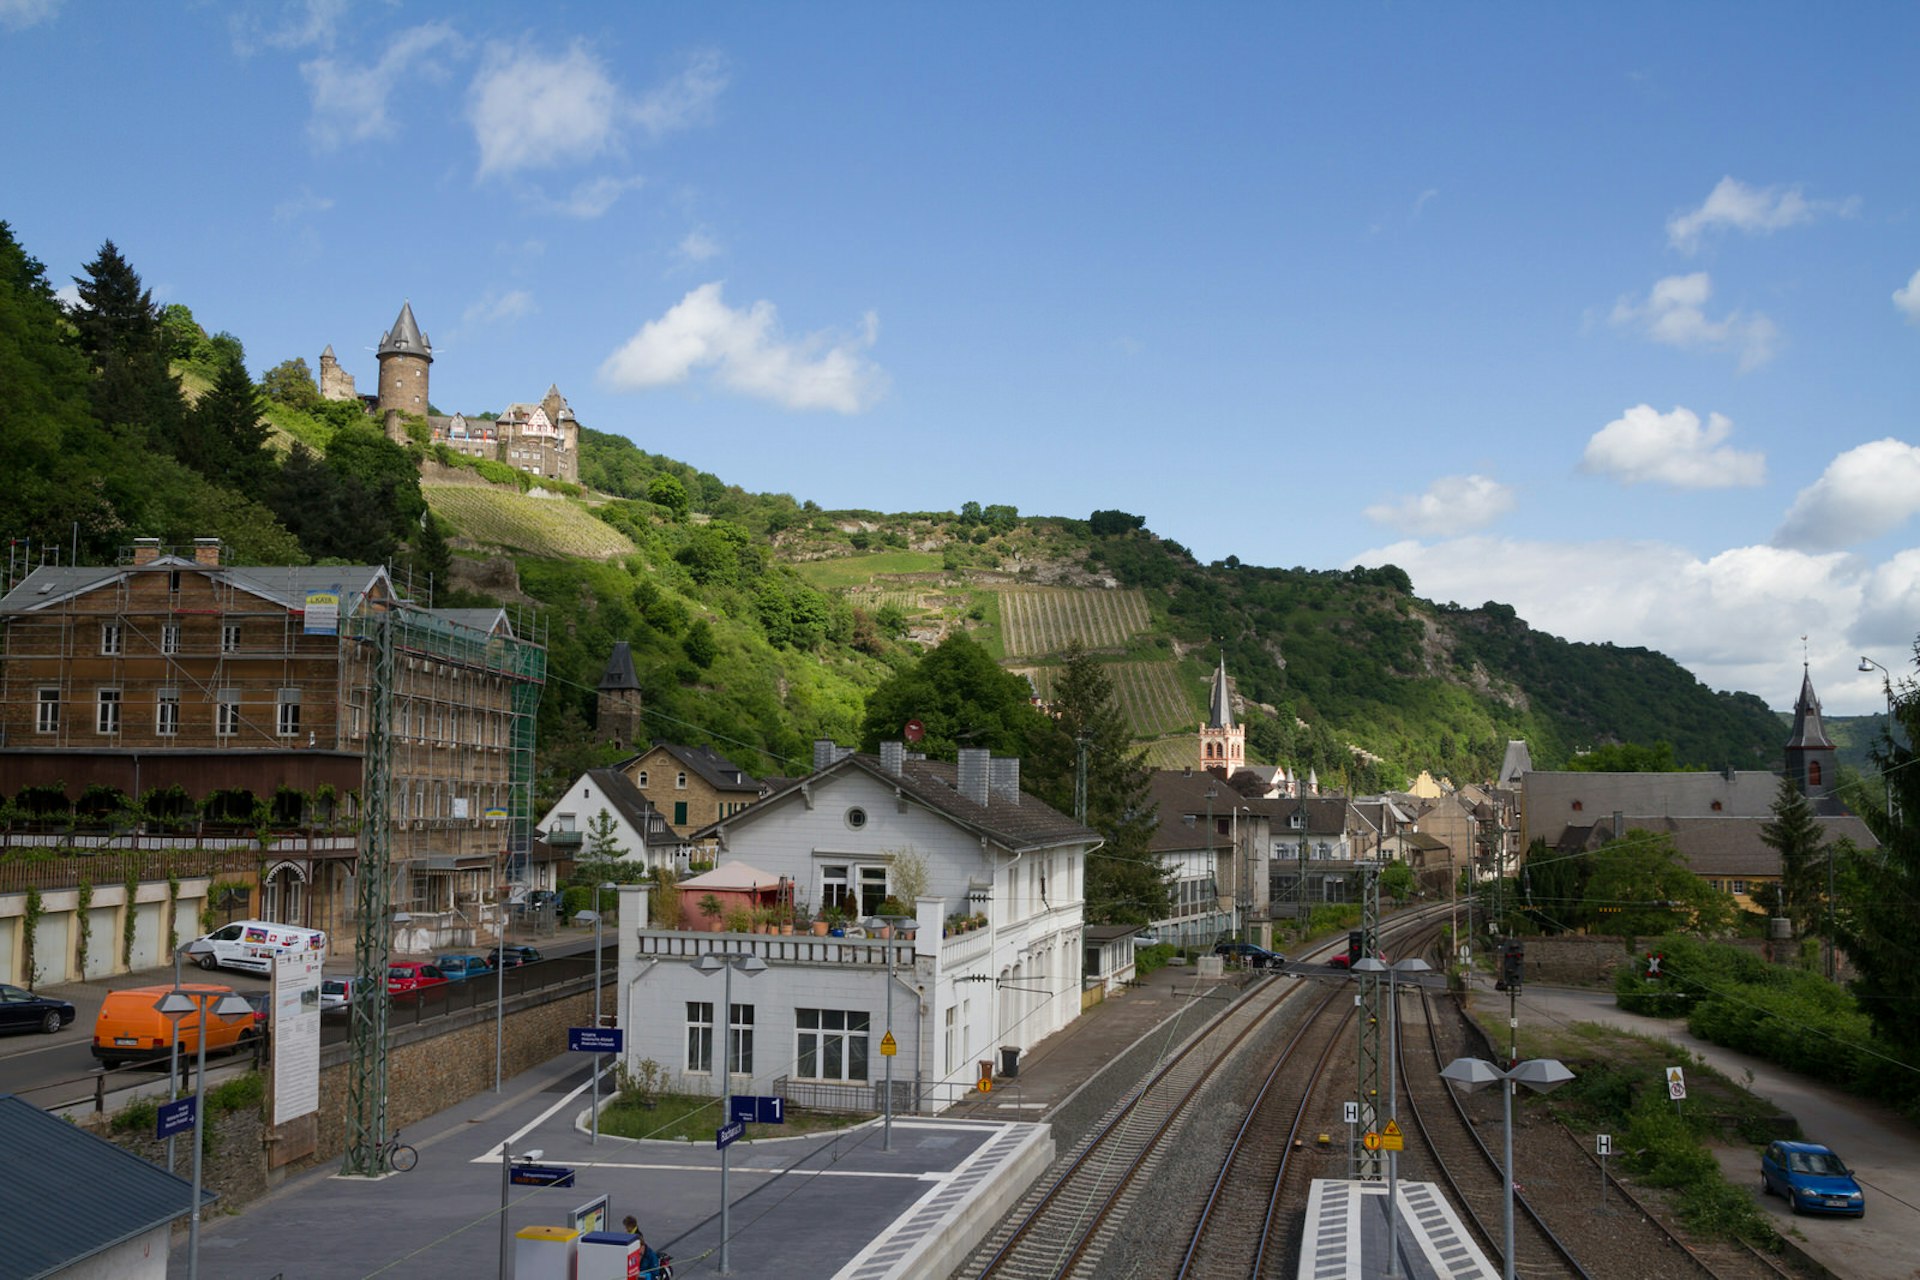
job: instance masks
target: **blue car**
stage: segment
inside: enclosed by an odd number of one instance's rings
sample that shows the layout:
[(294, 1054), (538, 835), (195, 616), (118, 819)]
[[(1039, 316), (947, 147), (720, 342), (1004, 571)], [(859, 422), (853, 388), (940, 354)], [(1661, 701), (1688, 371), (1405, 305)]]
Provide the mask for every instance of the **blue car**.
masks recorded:
[(453, 954), (439, 957), (434, 963), (449, 982), (460, 982), (472, 977), (483, 976), (492, 972), (492, 966), (482, 956), (467, 954)]
[(1785, 1197), (1794, 1212), (1864, 1216), (1864, 1198), (1861, 1188), (1843, 1161), (1828, 1147), (1807, 1142), (1775, 1141), (1765, 1149), (1761, 1158), (1762, 1194), (1779, 1194)]

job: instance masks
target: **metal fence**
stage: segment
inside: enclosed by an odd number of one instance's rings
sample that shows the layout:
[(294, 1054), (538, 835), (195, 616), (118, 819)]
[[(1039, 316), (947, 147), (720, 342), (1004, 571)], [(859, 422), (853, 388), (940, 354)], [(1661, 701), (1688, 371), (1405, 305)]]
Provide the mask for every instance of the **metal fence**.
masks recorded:
[(256, 848), (191, 850), (175, 848), (133, 852), (89, 852), (80, 848), (52, 858), (8, 856), (0, 859), (0, 892), (19, 893), (31, 888), (45, 891), (77, 888), (83, 879), (95, 885), (121, 884), (130, 879), (145, 882), (165, 880), (170, 874), (185, 878), (257, 873), (263, 857)]

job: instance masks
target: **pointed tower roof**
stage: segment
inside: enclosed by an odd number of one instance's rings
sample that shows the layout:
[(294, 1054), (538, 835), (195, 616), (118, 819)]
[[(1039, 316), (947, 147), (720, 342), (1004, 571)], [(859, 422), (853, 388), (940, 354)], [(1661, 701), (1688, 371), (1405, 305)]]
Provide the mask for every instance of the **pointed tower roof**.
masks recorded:
[(1803, 684), (1794, 708), (1794, 719), (1791, 736), (1787, 745), (1788, 750), (1835, 750), (1834, 744), (1824, 732), (1821, 707), (1811, 684), (1810, 672), (1803, 664)]
[(1234, 726), (1227, 676), (1222, 653), (1210, 692), (1208, 728), (1228, 729)]
[(322, 359), (337, 359), (331, 344), (328, 344), (322, 352)]
[(412, 313), (409, 301), (405, 301), (393, 327), (384, 335), (376, 352), (377, 356), (410, 355), (422, 357), (430, 362), (432, 358), (431, 345), (419, 328)]
[(624, 641), (615, 641), (605, 670), (597, 688), (603, 691), (640, 690), (632, 659), (629, 643)]

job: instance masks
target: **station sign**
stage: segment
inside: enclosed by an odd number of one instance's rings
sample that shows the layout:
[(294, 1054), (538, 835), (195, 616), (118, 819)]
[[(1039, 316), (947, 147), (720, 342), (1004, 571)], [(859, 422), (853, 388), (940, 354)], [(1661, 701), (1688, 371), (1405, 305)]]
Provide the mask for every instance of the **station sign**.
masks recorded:
[(160, 1104), (157, 1110), (156, 1138), (163, 1140), (194, 1128), (197, 1099), (192, 1095), (174, 1101)]
[(510, 1173), (510, 1182), (514, 1185), (572, 1188), (575, 1181), (575, 1169), (565, 1166), (521, 1163), (512, 1165)]
[(744, 1134), (745, 1123), (736, 1119), (716, 1129), (715, 1145), (717, 1150), (724, 1150)]
[(624, 1030), (618, 1028), (569, 1027), (568, 1032), (568, 1049), (575, 1052), (620, 1053), (624, 1051)]
[(733, 1095), (729, 1103), (729, 1119), (737, 1123), (785, 1124), (784, 1098), (777, 1096)]

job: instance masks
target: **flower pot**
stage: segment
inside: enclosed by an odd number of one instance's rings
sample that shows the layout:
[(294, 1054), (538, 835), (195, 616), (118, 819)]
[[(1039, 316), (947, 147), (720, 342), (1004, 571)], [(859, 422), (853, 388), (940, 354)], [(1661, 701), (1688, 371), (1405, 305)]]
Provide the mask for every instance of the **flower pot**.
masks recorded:
[(812, 932), (814, 936), (826, 936), (829, 928), (827, 922), (823, 920), (812, 921)]

